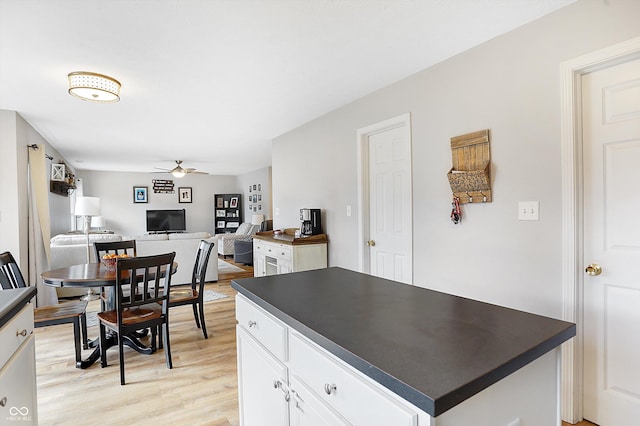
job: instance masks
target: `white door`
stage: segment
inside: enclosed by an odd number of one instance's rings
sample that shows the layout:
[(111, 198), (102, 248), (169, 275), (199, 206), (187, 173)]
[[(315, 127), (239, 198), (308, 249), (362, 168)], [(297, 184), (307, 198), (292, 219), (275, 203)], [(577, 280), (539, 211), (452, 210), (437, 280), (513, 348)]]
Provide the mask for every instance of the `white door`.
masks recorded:
[[(582, 79), (584, 188), (584, 266), (592, 265), (592, 275), (584, 275), (584, 418), (602, 426), (628, 425), (640, 421), (640, 275), (637, 267), (640, 263), (640, 119), (640, 59), (584, 75)], [(603, 271), (598, 275), (595, 265), (600, 265)]]
[(373, 275), (406, 283), (412, 283), (412, 223), (411, 200), (411, 152), (407, 129), (403, 125), (368, 136), (369, 167), (369, 236), (368, 240), (370, 272)]

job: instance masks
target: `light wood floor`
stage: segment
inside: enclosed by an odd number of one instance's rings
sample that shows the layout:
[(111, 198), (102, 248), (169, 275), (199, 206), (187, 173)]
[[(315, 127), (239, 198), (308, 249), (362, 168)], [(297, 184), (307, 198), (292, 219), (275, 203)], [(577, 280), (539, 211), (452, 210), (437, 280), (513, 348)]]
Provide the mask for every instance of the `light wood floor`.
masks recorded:
[[(126, 386), (120, 386), (117, 347), (109, 350), (109, 366), (103, 369), (98, 362), (86, 370), (74, 368), (72, 330), (69, 324), (35, 329), (39, 422), (43, 425), (128, 424), (180, 424), (226, 426), (239, 425), (236, 361), (235, 314), (234, 291), (230, 286), (230, 279), (252, 276), (253, 268), (237, 264), (247, 272), (221, 275), (218, 283), (208, 283), (206, 287), (229, 297), (204, 304), (209, 339), (205, 340), (194, 322), (190, 306), (171, 309), (171, 339), (173, 370), (167, 370), (162, 349), (149, 357), (125, 348)], [(91, 302), (89, 310), (99, 310), (98, 301)], [(97, 336), (97, 327), (89, 327), (89, 336)], [(595, 426), (587, 421), (577, 424), (581, 426)], [(91, 352), (83, 351), (83, 358)]]
[[(221, 275), (218, 283), (208, 283), (206, 287), (229, 297), (205, 303), (205, 314), (209, 339), (205, 340), (200, 329), (195, 327), (191, 306), (172, 308), (170, 319), (171, 345), (173, 369), (167, 369), (163, 349), (150, 356), (141, 355), (125, 347), (125, 362), (126, 386), (119, 386), (118, 348), (109, 349), (109, 366), (103, 369), (98, 362), (86, 370), (74, 368), (73, 330), (69, 324), (35, 329), (39, 423), (43, 425), (137, 424), (239, 425), (237, 388), (234, 290), (230, 286), (230, 279), (253, 275), (253, 268), (242, 266), (247, 272)], [(98, 327), (89, 327), (89, 336), (98, 336)], [(91, 302), (89, 310), (99, 310), (99, 302)], [(83, 358), (89, 355), (90, 351), (83, 351)]]

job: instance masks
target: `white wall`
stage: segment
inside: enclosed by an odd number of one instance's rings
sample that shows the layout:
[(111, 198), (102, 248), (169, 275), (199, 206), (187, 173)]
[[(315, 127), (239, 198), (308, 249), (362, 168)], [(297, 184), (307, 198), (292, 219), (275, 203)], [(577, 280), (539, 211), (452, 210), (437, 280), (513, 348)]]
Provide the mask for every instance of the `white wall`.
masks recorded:
[[(179, 180), (167, 174), (133, 173), (119, 173), (96, 171), (78, 171), (78, 176), (83, 180), (83, 195), (88, 196), (95, 196), (101, 199), (102, 213), (106, 223), (104, 229), (112, 230), (119, 234), (132, 236), (146, 234), (146, 210), (157, 209), (186, 209), (187, 232), (205, 231), (214, 234), (214, 222), (213, 201), (215, 193), (236, 193), (238, 189), (235, 176), (221, 176), (187, 175)], [(173, 179), (175, 194), (154, 193), (152, 179)], [(133, 190), (133, 186), (148, 186), (148, 203), (133, 203)], [(192, 187), (192, 203), (178, 203), (178, 187)]]
[[(272, 209), (272, 188), (271, 184), (272, 174), (272, 167), (266, 167), (255, 171), (238, 176), (237, 183), (239, 192), (244, 194), (242, 201), (243, 213), (243, 221), (249, 222), (253, 214), (263, 214), (266, 220), (273, 218)], [(249, 196), (260, 195), (262, 200), (257, 203), (249, 202)], [(253, 188), (254, 185), (259, 185), (260, 191), (254, 191)], [(249, 209), (250, 204), (253, 208), (250, 212)], [(255, 206), (261, 206), (261, 211)], [(249, 192), (250, 185), (252, 190)]]
[[(358, 270), (357, 210), (356, 129), (408, 112), (412, 116), (414, 235), (414, 283), (421, 286), (555, 317), (561, 317), (561, 204), (560, 123), (560, 62), (640, 35), (640, 0), (582, 0), (552, 14), (416, 74), (330, 113), (275, 139), (273, 145), (273, 208), (281, 214), (274, 216), (274, 227), (296, 227), (298, 222), (298, 209), (303, 205), (323, 208), (323, 227), (329, 238), (329, 265)], [(454, 226), (450, 220), (451, 194), (446, 175), (451, 166), (450, 137), (487, 128), (491, 130), (493, 203), (464, 205), (462, 223)], [(517, 201), (540, 201), (540, 221), (523, 223), (517, 219)], [(353, 216), (346, 217), (346, 204), (353, 206)]]

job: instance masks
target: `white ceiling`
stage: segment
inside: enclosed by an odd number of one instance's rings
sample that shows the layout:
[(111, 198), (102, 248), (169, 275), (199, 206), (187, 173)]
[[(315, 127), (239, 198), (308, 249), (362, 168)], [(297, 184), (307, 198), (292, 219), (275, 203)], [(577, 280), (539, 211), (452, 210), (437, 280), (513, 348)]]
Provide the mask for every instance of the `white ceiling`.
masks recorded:
[[(151, 172), (156, 167), (172, 168), (176, 159), (184, 160), (184, 166), (220, 175), (238, 175), (271, 165), (271, 139), (367, 94), (575, 1), (571, 0), (122, 0), (0, 0), (0, 109), (17, 111), (78, 170), (136, 171)], [(81, 101), (67, 94), (67, 73), (74, 71), (91, 71), (110, 75), (122, 83), (120, 103), (99, 104)]]

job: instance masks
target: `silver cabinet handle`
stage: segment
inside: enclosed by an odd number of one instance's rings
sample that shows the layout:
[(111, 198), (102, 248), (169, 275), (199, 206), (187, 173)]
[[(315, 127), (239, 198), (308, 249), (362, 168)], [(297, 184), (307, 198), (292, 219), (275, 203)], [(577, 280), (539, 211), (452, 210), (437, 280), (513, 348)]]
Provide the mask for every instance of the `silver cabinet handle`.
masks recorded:
[(329, 395), (337, 390), (337, 386), (334, 384), (325, 384), (325, 392), (328, 396)]
[(20, 336), (25, 337), (27, 336), (27, 331), (28, 330), (24, 329), (20, 331), (18, 331), (16, 332), (16, 336)]
[(252, 320), (249, 320), (248, 323), (249, 328), (251, 328), (257, 325), (257, 322)]

